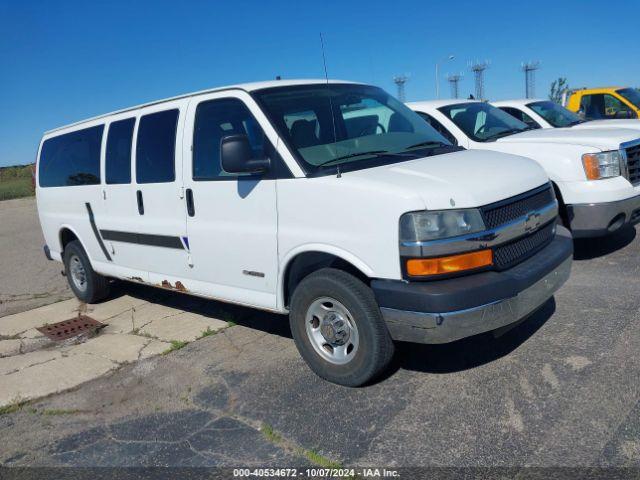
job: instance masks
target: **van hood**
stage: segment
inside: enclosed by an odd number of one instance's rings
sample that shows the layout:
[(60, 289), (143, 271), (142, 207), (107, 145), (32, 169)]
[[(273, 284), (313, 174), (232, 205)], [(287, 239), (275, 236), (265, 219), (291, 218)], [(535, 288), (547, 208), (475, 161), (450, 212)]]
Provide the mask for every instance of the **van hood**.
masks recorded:
[(373, 195), (377, 189), (394, 189), (403, 197), (417, 195), (422, 199), (427, 209), (443, 209), (479, 207), (529, 191), (549, 181), (548, 176), (538, 163), (528, 158), (493, 151), (473, 150), (465, 150), (446, 154), (436, 155), (408, 161), (345, 173), (351, 180), (369, 183)]
[(572, 127), (574, 129), (631, 129), (640, 131), (640, 120), (636, 119), (611, 119), (609, 120), (593, 120), (578, 124)]
[(558, 128), (554, 129), (539, 129), (522, 132), (498, 139), (496, 143), (525, 143), (538, 144), (542, 143), (553, 144), (569, 144), (581, 146), (597, 148), (603, 151), (615, 150), (620, 148), (620, 144), (640, 138), (640, 132), (628, 129), (599, 129)]

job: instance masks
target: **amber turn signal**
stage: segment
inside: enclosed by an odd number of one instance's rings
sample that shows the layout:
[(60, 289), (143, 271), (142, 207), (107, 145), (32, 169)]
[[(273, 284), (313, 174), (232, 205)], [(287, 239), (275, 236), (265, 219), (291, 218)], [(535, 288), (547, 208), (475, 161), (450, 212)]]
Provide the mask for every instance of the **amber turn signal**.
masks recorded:
[(406, 269), (409, 276), (425, 276), (459, 272), (489, 266), (493, 264), (493, 257), (491, 249), (487, 249), (470, 253), (441, 257), (425, 259), (411, 259), (406, 262)]
[(599, 163), (597, 156), (589, 154), (585, 154), (582, 158), (584, 169), (588, 180), (597, 180), (601, 178)]

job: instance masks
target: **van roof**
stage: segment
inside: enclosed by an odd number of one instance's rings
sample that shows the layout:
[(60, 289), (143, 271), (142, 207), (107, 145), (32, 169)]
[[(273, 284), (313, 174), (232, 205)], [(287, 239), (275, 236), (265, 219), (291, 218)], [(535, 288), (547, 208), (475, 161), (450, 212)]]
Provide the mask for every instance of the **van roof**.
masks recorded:
[[(153, 101), (122, 109), (103, 114), (62, 126), (46, 131), (45, 135), (61, 130), (84, 124), (85, 123), (118, 114), (179, 99), (220, 91), (229, 90), (242, 90), (248, 92), (274, 87), (279, 87), (301, 85), (309, 85), (323, 83), (327, 83), (326, 79), (294, 79), (290, 80), (277, 80), (253, 82), (217, 87), (183, 94), (168, 98)], [(327, 80), (330, 84), (341, 83), (359, 84), (357, 82), (345, 81), (339, 80)]]

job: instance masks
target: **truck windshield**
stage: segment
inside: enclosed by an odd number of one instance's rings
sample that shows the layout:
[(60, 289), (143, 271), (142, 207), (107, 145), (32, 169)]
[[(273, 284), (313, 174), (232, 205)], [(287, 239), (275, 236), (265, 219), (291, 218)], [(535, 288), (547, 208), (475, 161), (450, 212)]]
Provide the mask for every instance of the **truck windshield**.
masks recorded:
[(498, 139), (498, 138), (532, 129), (533, 128), (515, 118), (498, 108), (483, 102), (474, 102), (470, 103), (466, 103), (447, 105), (438, 109), (450, 119), (470, 138), (475, 141), (484, 142)]
[(551, 101), (540, 101), (527, 104), (527, 106), (547, 121), (551, 125), (556, 128), (573, 126), (584, 122), (578, 115), (563, 107)]
[(365, 85), (331, 83), (268, 88), (251, 93), (291, 150), (306, 173), (321, 173), (334, 170), (338, 165), (343, 171), (364, 168), (458, 150), (434, 129), (406, 106), (379, 88)]
[(621, 89), (617, 90), (617, 93), (627, 100), (632, 103), (635, 107), (640, 108), (640, 93), (638, 90), (631, 88)]

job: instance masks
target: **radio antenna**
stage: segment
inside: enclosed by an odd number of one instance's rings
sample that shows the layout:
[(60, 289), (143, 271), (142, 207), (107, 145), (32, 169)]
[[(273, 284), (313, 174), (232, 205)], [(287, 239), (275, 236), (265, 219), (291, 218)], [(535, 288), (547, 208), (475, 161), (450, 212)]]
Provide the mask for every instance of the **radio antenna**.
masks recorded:
[[(327, 68), (323, 35), (320, 31), (320, 38), (322, 54), (324, 72), (327, 90), (330, 108), (332, 122), (333, 132), (334, 144), (337, 143), (337, 137), (335, 119), (333, 106), (329, 84), (328, 72)], [(340, 164), (336, 165), (337, 173), (337, 178), (341, 178)], [(337, 151), (334, 146), (334, 153), (337, 157)]]

